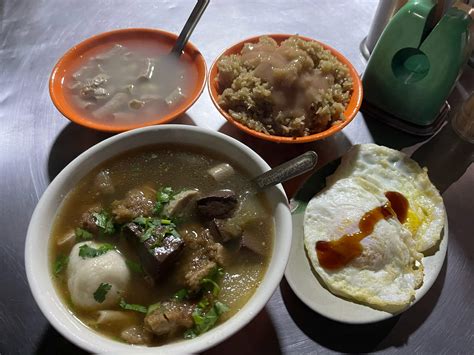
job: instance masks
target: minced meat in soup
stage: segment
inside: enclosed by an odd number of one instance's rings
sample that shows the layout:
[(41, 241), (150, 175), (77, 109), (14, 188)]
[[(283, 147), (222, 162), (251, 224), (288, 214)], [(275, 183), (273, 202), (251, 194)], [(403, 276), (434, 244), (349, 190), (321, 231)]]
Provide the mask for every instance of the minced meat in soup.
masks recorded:
[(53, 279), (59, 293), (74, 314), (85, 324), (105, 336), (132, 344), (154, 346), (177, 340), (196, 337), (237, 313), (255, 291), (264, 276), (271, 254), (274, 231), (273, 216), (262, 196), (245, 194), (249, 178), (237, 165), (211, 153), (184, 146), (152, 146), (124, 154), (102, 164), (87, 175), (67, 196), (57, 215), (51, 238), (50, 251)]

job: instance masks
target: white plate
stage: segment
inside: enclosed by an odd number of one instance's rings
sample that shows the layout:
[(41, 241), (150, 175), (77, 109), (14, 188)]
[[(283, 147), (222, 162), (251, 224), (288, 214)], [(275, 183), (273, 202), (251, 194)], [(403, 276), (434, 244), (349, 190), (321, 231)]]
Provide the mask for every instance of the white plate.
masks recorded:
[[(353, 324), (359, 324), (372, 323), (393, 317), (395, 314), (374, 309), (370, 307), (350, 301), (334, 295), (323, 286), (315, 275), (305, 252), (303, 222), (304, 214), (309, 197), (321, 190), (325, 183), (325, 178), (333, 172), (340, 162), (336, 161), (317, 171), (304, 185), (292, 201), (293, 236), (289, 261), (285, 272), (285, 276), (290, 286), (297, 296), (309, 307), (316, 312), (330, 319), (341, 322)], [(446, 255), (448, 239), (448, 222), (446, 217), (444, 229), (439, 247), (432, 255), (426, 256), (422, 259), (425, 274), (422, 287), (416, 291), (415, 299), (410, 307), (424, 296), (434, 283), (442, 267)]]

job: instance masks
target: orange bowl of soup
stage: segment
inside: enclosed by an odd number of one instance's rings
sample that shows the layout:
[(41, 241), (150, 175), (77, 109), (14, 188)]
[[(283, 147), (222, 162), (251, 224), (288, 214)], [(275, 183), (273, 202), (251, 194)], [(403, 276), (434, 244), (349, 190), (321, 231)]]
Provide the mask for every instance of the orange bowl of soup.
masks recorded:
[[(310, 38), (297, 35), (281, 34), (268, 34), (245, 39), (231, 46), (218, 57), (211, 66), (208, 78), (208, 88), (213, 104), (226, 120), (238, 129), (258, 138), (279, 143), (305, 143), (326, 138), (340, 131), (354, 119), (358, 112), (362, 102), (363, 92), (361, 81), (355, 68), (340, 52), (325, 44)], [(312, 76), (308, 75), (310, 70), (319, 70), (313, 62), (315, 66), (305, 73), (306, 77), (299, 76), (296, 81), (301, 79), (299, 86), (291, 84), (291, 75), (285, 76), (284, 70), (291, 70), (292, 60), (306, 60), (297, 53), (277, 53), (277, 57), (269, 58), (272, 46), (278, 46), (291, 38), (304, 41), (311, 46), (317, 46), (321, 52), (338, 66), (343, 69), (346, 76), (352, 83), (352, 88), (345, 92), (344, 107), (334, 106), (339, 110), (340, 118), (331, 118), (325, 127), (309, 131), (303, 126), (302, 134), (298, 134), (297, 129), (291, 131), (295, 121), (278, 132), (265, 132), (267, 126), (274, 125), (273, 118), (267, 120), (264, 112), (261, 117), (262, 124), (256, 120), (246, 120), (246, 115), (253, 110), (259, 110), (266, 105), (259, 105), (258, 100), (269, 96), (267, 90), (271, 91), (271, 101), (265, 103), (271, 105), (281, 99), (287, 102), (297, 101), (306, 95), (311, 96), (309, 87), (315, 82), (323, 82), (328, 75), (338, 76), (329, 70)], [(222, 85), (221, 74), (219, 67), (221, 60), (228, 58), (224, 66), (229, 70), (224, 74), (232, 76), (232, 72), (240, 72), (239, 62), (231, 59), (234, 54), (240, 57), (248, 56), (240, 60), (247, 72), (251, 75), (239, 80), (228, 80), (227, 85)], [(270, 42), (263, 49), (257, 48), (262, 37), (268, 38)], [(334, 83), (323, 83), (323, 89), (332, 89)], [(272, 78), (272, 71), (279, 71), (280, 78)], [(229, 88), (235, 91), (229, 95), (224, 94), (224, 90)], [(285, 107), (279, 107), (280, 111), (292, 111)], [(226, 105), (226, 97), (228, 103), (235, 105), (229, 109)], [(282, 135), (281, 131), (285, 129), (290, 130)], [(279, 87), (279, 91), (275, 93), (275, 87)], [(260, 53), (251, 53), (255, 49)], [(244, 90), (234, 90), (242, 87)], [(243, 97), (243, 102), (238, 101)], [(320, 106), (315, 109), (325, 108)], [(266, 81), (268, 86), (264, 87)], [(250, 83), (249, 87), (245, 86)]]
[(145, 126), (167, 123), (185, 112), (200, 96), (204, 88), (206, 80), (206, 65), (202, 54), (192, 43), (188, 42), (181, 56), (177, 58), (169, 54), (177, 38), (175, 34), (156, 29), (131, 28), (102, 33), (87, 39), (68, 50), (55, 66), (52, 72), (49, 83), (50, 96), (57, 109), (68, 119), (83, 126), (102, 131), (119, 132)]

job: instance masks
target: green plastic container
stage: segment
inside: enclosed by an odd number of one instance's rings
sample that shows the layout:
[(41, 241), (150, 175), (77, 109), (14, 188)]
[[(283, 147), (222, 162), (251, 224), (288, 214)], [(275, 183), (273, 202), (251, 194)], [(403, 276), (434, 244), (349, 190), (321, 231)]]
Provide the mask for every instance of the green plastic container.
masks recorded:
[(431, 125), (435, 120), (440, 110), (453, 87), (469, 55), (469, 29), (472, 19), (466, 12), (454, 7), (450, 8), (435, 27), (431, 30), (432, 19), (435, 11), (435, 2), (431, 0), (411, 0), (394, 16), (382, 34), (369, 60), (368, 65), (363, 77), (364, 98), (370, 104), (403, 120), (417, 125), (426, 126)]

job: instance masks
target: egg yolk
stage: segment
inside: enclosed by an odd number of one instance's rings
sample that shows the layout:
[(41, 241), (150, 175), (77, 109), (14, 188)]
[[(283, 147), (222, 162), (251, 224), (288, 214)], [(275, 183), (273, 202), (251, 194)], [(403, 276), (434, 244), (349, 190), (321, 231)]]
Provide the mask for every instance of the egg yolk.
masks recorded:
[(415, 213), (412, 209), (408, 209), (406, 221), (405, 220), (404, 226), (413, 234), (411, 235), (416, 235), (416, 233), (422, 222)]

